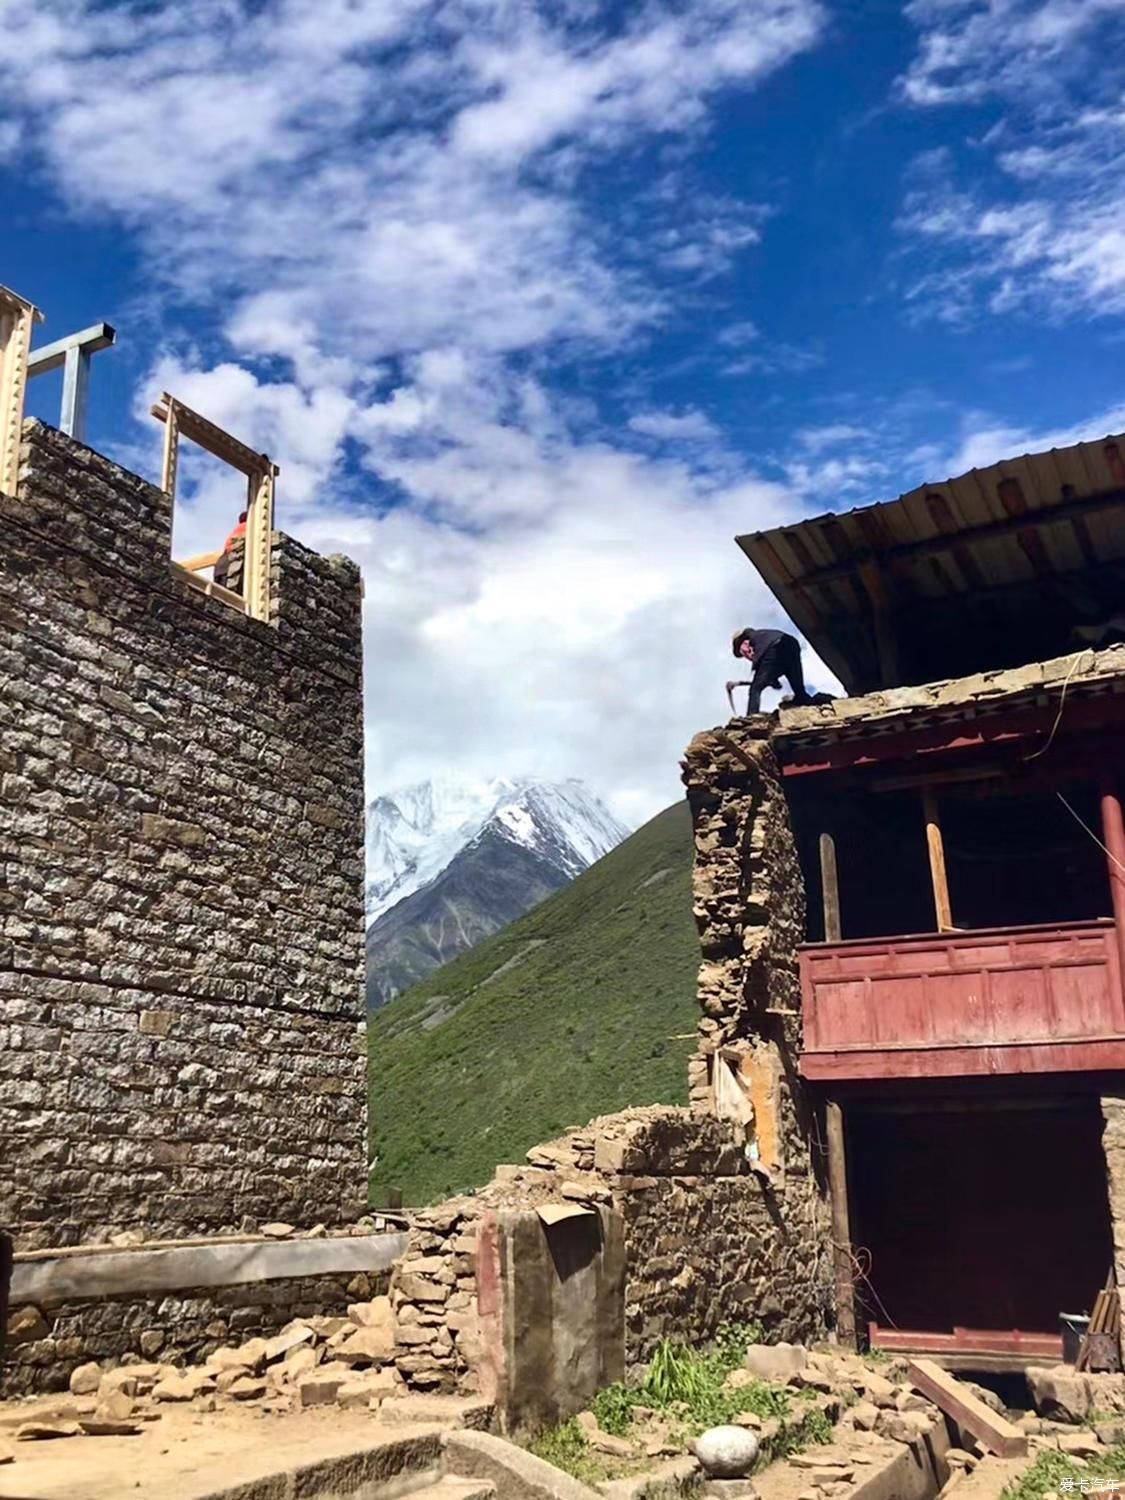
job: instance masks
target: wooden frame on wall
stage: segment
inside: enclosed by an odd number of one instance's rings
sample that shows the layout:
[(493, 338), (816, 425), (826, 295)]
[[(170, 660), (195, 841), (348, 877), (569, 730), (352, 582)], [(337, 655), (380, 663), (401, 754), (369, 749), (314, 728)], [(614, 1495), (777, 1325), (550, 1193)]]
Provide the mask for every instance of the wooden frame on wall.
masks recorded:
[[(271, 613), (271, 561), (275, 484), (279, 469), (264, 452), (259, 454), (167, 393), (152, 408), (152, 415), (165, 424), (162, 487), (174, 503), (179, 459), (179, 441), (182, 436), (246, 475), (248, 487), (243, 594), (199, 578), (193, 569), (178, 567), (192, 585), (243, 610), (253, 618), (269, 622)], [(203, 559), (194, 559), (197, 568), (214, 562), (219, 554), (206, 554)]]

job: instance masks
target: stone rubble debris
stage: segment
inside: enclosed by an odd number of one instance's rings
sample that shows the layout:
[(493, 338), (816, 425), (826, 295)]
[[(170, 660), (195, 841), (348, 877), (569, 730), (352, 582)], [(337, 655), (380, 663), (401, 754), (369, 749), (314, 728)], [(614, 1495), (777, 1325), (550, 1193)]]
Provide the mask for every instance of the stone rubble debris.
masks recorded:
[[(55, 1405), (22, 1424), (14, 1435), (19, 1442), (78, 1436), (125, 1436), (137, 1433), (143, 1423), (159, 1419), (161, 1405), (192, 1404), (201, 1411), (215, 1410), (225, 1402), (258, 1403), (275, 1410), (334, 1404), (378, 1411), (384, 1402), (402, 1394), (407, 1387), (396, 1367), (396, 1321), (390, 1297), (380, 1296), (350, 1305), (348, 1316), (296, 1319), (272, 1338), (253, 1337), (240, 1345), (219, 1345), (200, 1365), (188, 1367), (140, 1362), (104, 1369), (94, 1361), (77, 1366), (70, 1377), (70, 1394), (79, 1401)], [(426, 1336), (432, 1345), (440, 1332), (434, 1329)]]

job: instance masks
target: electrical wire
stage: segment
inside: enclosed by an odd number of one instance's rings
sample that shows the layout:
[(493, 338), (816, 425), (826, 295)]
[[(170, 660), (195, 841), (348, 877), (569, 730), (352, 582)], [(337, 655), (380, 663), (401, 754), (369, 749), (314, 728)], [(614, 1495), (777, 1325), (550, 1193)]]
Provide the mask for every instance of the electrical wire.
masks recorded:
[(1087, 649), (1083, 650), (1075, 654), (1075, 659), (1064, 681), (1057, 714), (1046, 743), (1038, 750), (1023, 757), (1025, 764), (1043, 755), (1050, 749), (1061, 721), (1065, 704), (1068, 686), (1083, 657), (1087, 654)]
[(1125, 873), (1125, 864), (1114, 855), (1092, 829), (1087, 825), (1078, 812), (1074, 809), (1061, 792), (1056, 791), (1057, 797), (1067, 810), (1114, 864)]

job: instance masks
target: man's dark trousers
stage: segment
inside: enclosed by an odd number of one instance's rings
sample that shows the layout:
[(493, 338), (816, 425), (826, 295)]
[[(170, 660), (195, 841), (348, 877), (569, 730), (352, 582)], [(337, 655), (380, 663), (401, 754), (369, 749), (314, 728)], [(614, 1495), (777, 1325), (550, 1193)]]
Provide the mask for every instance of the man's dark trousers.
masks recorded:
[(804, 682), (800, 645), (796, 638), (788, 635), (782, 635), (780, 639), (768, 647), (760, 658), (755, 658), (753, 679), (750, 687), (747, 713), (759, 713), (762, 693), (766, 687), (780, 687), (780, 680), (783, 675), (791, 686), (796, 703), (807, 703), (809, 699)]

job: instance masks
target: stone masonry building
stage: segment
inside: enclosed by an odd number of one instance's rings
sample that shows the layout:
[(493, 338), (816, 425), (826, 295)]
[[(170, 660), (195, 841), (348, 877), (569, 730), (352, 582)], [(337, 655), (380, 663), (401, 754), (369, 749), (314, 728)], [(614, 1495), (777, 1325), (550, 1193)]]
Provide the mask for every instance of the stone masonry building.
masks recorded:
[(700, 1050), (692, 1066), (692, 1105), (743, 1122), (753, 1156), (772, 1168), (780, 1156), (823, 1161), (831, 1213), (822, 1243), (834, 1270), (833, 1320), (844, 1341), (941, 1358), (955, 1367), (1009, 1369), (1061, 1356), (1060, 1315), (1090, 1308), (1111, 1267), (1125, 1279), (1125, 615), (1125, 439), (1113, 438), (1004, 462), (858, 511), (827, 515), (738, 539), (801, 632), (838, 675), (851, 696), (735, 720), (695, 737), (683, 765), (696, 832), (695, 899), (702, 944)]
[(362, 1211), (366, 1196), (363, 1014), (361, 585), (357, 568), (343, 557), (324, 558), (274, 532), (272, 619), (258, 622), (189, 586), (170, 566), (172, 507), (167, 494), (57, 431), (26, 422), (17, 493), (0, 495), (0, 835), (5, 878), (0, 893), (0, 1218), (21, 1251), (100, 1240), (131, 1227), (158, 1238), (252, 1228), (269, 1219), (339, 1225)]

